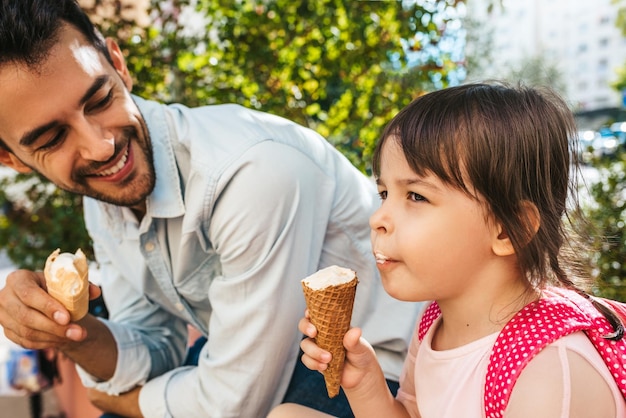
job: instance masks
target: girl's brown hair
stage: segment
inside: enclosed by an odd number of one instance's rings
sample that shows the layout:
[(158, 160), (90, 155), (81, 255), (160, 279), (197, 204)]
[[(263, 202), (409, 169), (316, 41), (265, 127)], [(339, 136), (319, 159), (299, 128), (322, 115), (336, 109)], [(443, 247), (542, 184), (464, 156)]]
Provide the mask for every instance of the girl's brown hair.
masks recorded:
[[(533, 287), (540, 288), (548, 283), (577, 288), (585, 283), (581, 273), (573, 274), (576, 263), (564, 262), (569, 254), (567, 250), (572, 242), (577, 242), (563, 221), (570, 202), (567, 192), (576, 190), (575, 178), (570, 176), (575, 156), (571, 151), (576, 129), (574, 117), (564, 101), (550, 90), (524, 87), (514, 87), (499, 83), (480, 83), (448, 88), (419, 97), (400, 112), (386, 127), (374, 153), (373, 170), (377, 177), (380, 173), (380, 152), (385, 141), (394, 140), (399, 143), (412, 170), (419, 175), (432, 173), (448, 184), (476, 197), (480, 195), (493, 219), (500, 223), (509, 236), (517, 256), (519, 268)], [(541, 224), (535, 234), (536, 223), (528, 215), (529, 203), (533, 204)]]

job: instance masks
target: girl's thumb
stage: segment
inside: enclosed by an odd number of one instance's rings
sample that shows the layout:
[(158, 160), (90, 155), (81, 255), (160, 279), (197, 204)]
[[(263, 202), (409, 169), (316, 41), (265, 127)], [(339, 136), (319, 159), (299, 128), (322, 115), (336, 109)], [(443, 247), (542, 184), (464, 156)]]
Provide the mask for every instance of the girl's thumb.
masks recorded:
[(355, 354), (358, 354), (366, 349), (361, 342), (362, 329), (354, 327), (350, 329), (345, 335), (343, 341), (344, 346), (346, 350)]

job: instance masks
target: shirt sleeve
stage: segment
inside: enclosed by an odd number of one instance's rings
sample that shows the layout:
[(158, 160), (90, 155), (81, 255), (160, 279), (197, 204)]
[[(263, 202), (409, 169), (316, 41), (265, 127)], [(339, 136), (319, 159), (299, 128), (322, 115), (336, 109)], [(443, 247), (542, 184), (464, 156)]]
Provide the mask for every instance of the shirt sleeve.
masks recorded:
[(148, 302), (140, 291), (132, 286), (131, 282), (125, 279), (112, 264), (105, 253), (94, 239), (94, 249), (98, 260), (105, 301), (112, 315), (110, 320), (103, 320), (115, 338), (118, 352), (115, 372), (112, 378), (106, 381), (101, 381), (92, 376), (78, 365), (77, 370), (83, 384), (87, 387), (93, 388), (111, 395), (118, 395), (146, 382), (151, 378), (180, 365), (185, 352), (187, 329), (183, 321), (175, 318), (155, 305)]
[(334, 179), (303, 154), (287, 146), (268, 141), (252, 147), (221, 180), (218, 200), (210, 219), (206, 221), (207, 234), (221, 261), (222, 274), (213, 279), (208, 295), (212, 308), (208, 340), (201, 353), (198, 367), (176, 370), (147, 382), (140, 394), (140, 408), (146, 417), (230, 417), (264, 416), (282, 399), (298, 355), (298, 346), (301, 336), (297, 329), (297, 322), (302, 315), (305, 307), (300, 280), (317, 269), (334, 193)]

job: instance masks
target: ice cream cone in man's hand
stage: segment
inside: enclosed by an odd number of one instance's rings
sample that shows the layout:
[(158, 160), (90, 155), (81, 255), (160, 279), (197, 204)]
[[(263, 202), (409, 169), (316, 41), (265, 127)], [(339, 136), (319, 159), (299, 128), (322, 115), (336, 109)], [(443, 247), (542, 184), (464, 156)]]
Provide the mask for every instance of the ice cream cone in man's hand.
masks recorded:
[(311, 322), (317, 329), (316, 344), (321, 348), (332, 353), (332, 359), (327, 368), (323, 373), (329, 397), (333, 398), (339, 393), (341, 377), (345, 358), (345, 349), (343, 345), (344, 334), (349, 330), (358, 279), (355, 272), (349, 269), (337, 266), (329, 266), (302, 280), (302, 285)]
[(47, 258), (44, 269), (44, 273), (48, 293), (64, 305), (69, 312), (72, 321), (76, 321), (82, 318), (87, 314), (89, 306), (89, 292), (88, 269), (87, 261), (85, 255), (79, 248), (75, 254), (67, 253), (61, 253), (58, 248)]

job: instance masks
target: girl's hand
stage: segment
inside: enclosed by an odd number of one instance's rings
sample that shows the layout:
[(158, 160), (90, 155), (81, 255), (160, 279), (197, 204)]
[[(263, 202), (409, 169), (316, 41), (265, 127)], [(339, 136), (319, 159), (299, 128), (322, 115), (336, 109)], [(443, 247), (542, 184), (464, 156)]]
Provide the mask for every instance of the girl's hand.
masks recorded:
[(314, 325), (310, 322), (310, 318), (308, 308), (305, 312), (305, 317), (300, 320), (298, 327), (301, 332), (308, 337), (301, 341), (300, 346), (303, 352), (302, 361), (306, 367), (312, 370), (322, 371), (326, 370), (331, 359), (331, 353), (322, 349), (316, 344), (314, 339), (317, 335), (317, 330)]
[[(356, 387), (363, 382), (369, 373), (380, 370), (373, 348), (365, 339), (361, 338), (361, 328), (351, 328), (345, 335), (343, 340), (344, 346), (347, 350), (341, 384), (344, 389), (351, 389)], [(332, 357), (331, 353), (319, 347), (314, 340), (317, 334), (315, 326), (310, 322), (308, 310), (305, 310), (305, 317), (300, 320), (298, 329), (309, 338), (302, 339), (300, 346), (304, 353), (302, 357), (302, 362), (307, 368), (321, 372), (327, 369), (328, 365)]]

